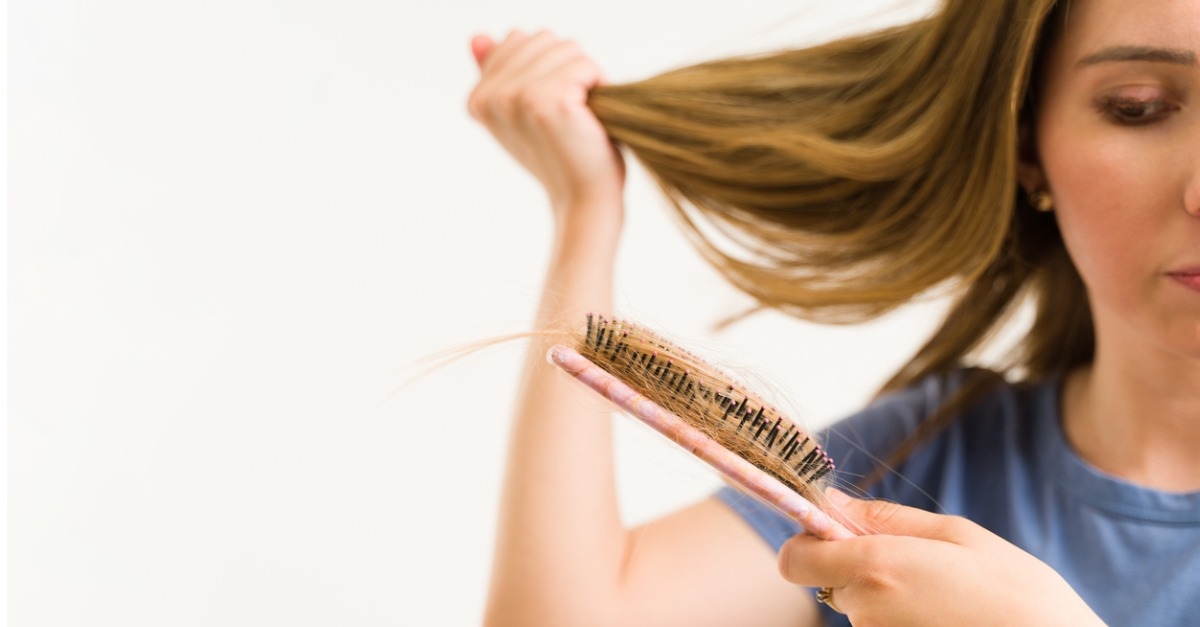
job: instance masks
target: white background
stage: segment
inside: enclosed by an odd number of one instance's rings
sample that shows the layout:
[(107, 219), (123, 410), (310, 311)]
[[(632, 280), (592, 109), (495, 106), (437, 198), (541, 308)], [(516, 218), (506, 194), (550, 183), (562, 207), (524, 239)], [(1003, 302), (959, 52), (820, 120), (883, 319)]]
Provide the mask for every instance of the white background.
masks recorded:
[[(509, 415), (524, 346), (510, 343), (475, 354), (395, 392), (422, 356), (480, 339), (528, 329), (550, 246), (550, 218), (540, 189), (466, 113), (464, 102), (478, 75), (468, 47), (471, 34), (546, 27), (580, 42), (616, 83), (730, 53), (805, 43), (918, 15), (929, 2), (777, 0), (701, 3), (681, 0), (525, 1), (244, 0), (36, 1), (9, 2), (9, 417), (9, 617), (11, 625), (467, 625), (479, 622), (485, 594)], [(631, 160), (626, 227), (617, 274), (617, 310), (767, 379), (813, 428), (858, 408), (938, 320), (937, 302), (858, 328), (821, 328), (764, 314), (717, 335), (708, 331), (714, 321), (747, 306), (686, 244), (656, 192)], [(628, 522), (640, 522), (702, 497), (719, 483), (706, 468), (676, 452), (646, 429), (622, 417), (616, 421), (621, 501)]]

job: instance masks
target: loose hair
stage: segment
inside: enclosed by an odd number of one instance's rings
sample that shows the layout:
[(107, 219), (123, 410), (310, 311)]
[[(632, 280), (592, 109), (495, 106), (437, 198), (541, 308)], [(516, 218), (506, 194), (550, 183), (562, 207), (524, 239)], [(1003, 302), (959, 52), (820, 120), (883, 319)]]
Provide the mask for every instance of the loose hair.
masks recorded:
[[(802, 49), (732, 57), (679, 68), (638, 82), (599, 86), (590, 91), (589, 104), (610, 135), (633, 154), (664, 192), (690, 241), (725, 278), (756, 301), (758, 309), (771, 309), (816, 322), (853, 323), (873, 319), (934, 290), (948, 289), (953, 298), (947, 316), (930, 338), (879, 390), (880, 395), (966, 365), (1027, 298), (1035, 305), (1033, 324), (1002, 366), (1016, 380), (1033, 381), (1055, 376), (1093, 360), (1095, 338), (1085, 288), (1066, 251), (1053, 214), (1036, 212), (1017, 185), (1017, 159), (1031, 150), (1040, 58), (1067, 12), (1061, 0), (945, 0), (935, 14), (911, 23)], [(969, 369), (962, 387), (896, 454), (903, 457), (1004, 377), (988, 369)]]

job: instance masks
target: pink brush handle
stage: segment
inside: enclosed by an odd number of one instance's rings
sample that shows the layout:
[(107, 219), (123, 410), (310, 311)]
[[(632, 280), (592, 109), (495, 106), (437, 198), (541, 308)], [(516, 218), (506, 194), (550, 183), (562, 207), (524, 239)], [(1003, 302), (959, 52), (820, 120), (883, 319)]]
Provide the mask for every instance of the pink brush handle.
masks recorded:
[(851, 538), (853, 534), (809, 501), (780, 482), (722, 446), (672, 413), (667, 411), (569, 347), (555, 344), (548, 352), (548, 359), (571, 375), (672, 440), (719, 471), (747, 491), (796, 521), (811, 535), (828, 540)]

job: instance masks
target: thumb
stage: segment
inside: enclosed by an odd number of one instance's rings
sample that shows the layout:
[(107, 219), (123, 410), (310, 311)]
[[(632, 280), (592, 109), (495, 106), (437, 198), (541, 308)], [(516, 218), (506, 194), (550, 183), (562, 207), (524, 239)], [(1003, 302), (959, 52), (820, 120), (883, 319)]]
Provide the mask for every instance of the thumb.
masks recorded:
[(471, 39), (471, 45), (472, 53), (478, 66), (481, 68), (486, 58), (494, 48), (496, 44), (491, 38), (486, 35), (477, 35)]
[(825, 491), (834, 514), (844, 522), (851, 529), (864, 534), (876, 534), (899, 535), (936, 539), (949, 539), (954, 536), (957, 522), (964, 519), (942, 515), (884, 500), (864, 500), (854, 498), (835, 488), (830, 488)]

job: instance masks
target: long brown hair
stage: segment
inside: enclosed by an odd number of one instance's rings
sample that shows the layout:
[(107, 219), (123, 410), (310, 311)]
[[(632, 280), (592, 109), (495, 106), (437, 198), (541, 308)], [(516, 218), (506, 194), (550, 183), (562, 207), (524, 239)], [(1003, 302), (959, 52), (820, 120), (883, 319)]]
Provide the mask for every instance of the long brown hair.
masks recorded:
[[(1026, 298), (1037, 308), (1031, 329), (1002, 366), (1014, 379), (1030, 381), (1059, 375), (1094, 358), (1094, 334), (1084, 285), (1067, 254), (1053, 215), (1035, 211), (1017, 185), (1016, 170), (1021, 150), (1030, 151), (1039, 59), (1066, 10), (1057, 0), (946, 0), (935, 14), (916, 22), (803, 49), (739, 56), (683, 67), (637, 82), (596, 87), (588, 103), (615, 140), (629, 149), (661, 187), (693, 244), (732, 283), (760, 304), (815, 322), (852, 323), (875, 318), (933, 290), (950, 290), (953, 300), (947, 317), (920, 350), (881, 387), (880, 394), (908, 386), (923, 377), (965, 366)], [(899, 453), (905, 454), (1001, 379), (994, 371), (974, 368), (961, 388)]]

